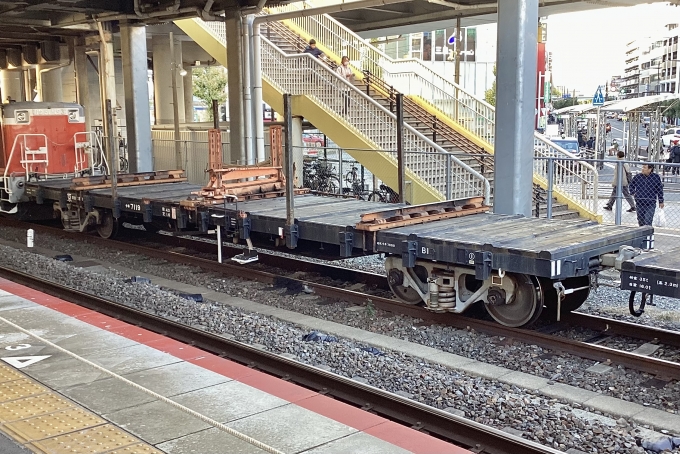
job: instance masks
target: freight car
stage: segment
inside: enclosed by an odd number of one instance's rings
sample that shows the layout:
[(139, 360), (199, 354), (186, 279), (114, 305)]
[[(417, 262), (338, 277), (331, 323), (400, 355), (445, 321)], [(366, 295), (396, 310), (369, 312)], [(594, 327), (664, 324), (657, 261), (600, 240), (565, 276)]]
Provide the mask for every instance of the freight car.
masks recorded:
[[(43, 141), (49, 163), (14, 166), (12, 158), (5, 158), (5, 174), (15, 179), (5, 183), (2, 195), (5, 209), (16, 216), (33, 219), (59, 217), (66, 229), (83, 232), (93, 228), (104, 238), (114, 237), (122, 222), (145, 225), (148, 229), (205, 234), (217, 230), (232, 241), (302, 250), (323, 249), (325, 256), (334, 253), (339, 258), (367, 254), (384, 254), (388, 281), (395, 297), (406, 304), (424, 304), (430, 311), (461, 313), (480, 301), (494, 319), (507, 326), (521, 326), (532, 323), (546, 310), (556, 316), (579, 307), (586, 299), (599, 271), (607, 267), (619, 267), (653, 242), (653, 228), (608, 226), (582, 220), (554, 221), (489, 213), (482, 197), (413, 206), (385, 204), (311, 194), (300, 188), (293, 197), (283, 197), (286, 188), (281, 165), (281, 150), (272, 152), (272, 166), (223, 168), (218, 130), (209, 131), (210, 154), (210, 182), (204, 187), (186, 183), (181, 170), (120, 175), (114, 183), (107, 175), (80, 176), (84, 168), (76, 150), (91, 147), (76, 139), (61, 139), (69, 146), (58, 150), (50, 146), (57, 141)], [(52, 174), (51, 163), (64, 153), (75, 157), (59, 170), (60, 174)], [(245, 262), (257, 256), (252, 250), (244, 255)], [(272, 145), (281, 142), (273, 137)]]

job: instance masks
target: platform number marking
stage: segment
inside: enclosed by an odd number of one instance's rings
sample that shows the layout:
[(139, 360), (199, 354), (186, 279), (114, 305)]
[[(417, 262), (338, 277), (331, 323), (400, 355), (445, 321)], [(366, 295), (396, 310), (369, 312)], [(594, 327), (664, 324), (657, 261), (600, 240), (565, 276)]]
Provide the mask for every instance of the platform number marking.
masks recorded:
[[(1, 360), (17, 369), (21, 369), (28, 366), (48, 358), (52, 355), (43, 355), (41, 356), (28, 356), (8, 357), (0, 358)], [(22, 344), (10, 345), (3, 348), (8, 351), (18, 351), (33, 347), (31, 346), (33, 345), (24, 343)]]
[(475, 262), (475, 254), (474, 252), (470, 252), (468, 255), (468, 260), (469, 264), (474, 264)]
[(17, 369), (21, 369), (28, 366), (48, 358), (52, 355), (44, 355), (42, 356), (32, 356), (14, 357), (10, 357), (0, 358), (3, 361)]
[(12, 345), (5, 347), (5, 350), (12, 351), (22, 350), (23, 349), (29, 348), (32, 346), (29, 344), (20, 344), (16, 345)]

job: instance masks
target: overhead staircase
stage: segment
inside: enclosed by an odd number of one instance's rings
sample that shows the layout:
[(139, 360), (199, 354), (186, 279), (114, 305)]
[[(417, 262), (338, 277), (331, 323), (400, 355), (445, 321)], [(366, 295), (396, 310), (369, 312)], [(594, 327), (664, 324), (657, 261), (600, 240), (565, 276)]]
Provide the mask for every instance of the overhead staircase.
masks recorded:
[[(262, 35), (260, 52), (261, 58), (263, 100), (277, 111), (283, 112), (283, 93), (291, 94), (293, 113), (309, 119), (332, 140), (389, 186), (397, 188), (396, 155), (396, 116), (388, 111), (375, 101), (350, 85), (336, 74), (330, 67), (308, 54), (286, 54)], [(403, 132), (403, 146), (405, 154), (407, 189), (406, 200), (412, 203), (423, 203), (448, 199), (490, 195), (490, 184), (483, 176), (409, 125), (405, 125)], [(222, 64), (226, 65), (225, 33), (224, 23), (214, 22), (206, 23), (196, 18), (174, 22), (188, 35)]]
[[(348, 56), (356, 77), (356, 85), (387, 108), (393, 108), (397, 92), (405, 93), (404, 118), (413, 127), (493, 181), (493, 157), (495, 138), (495, 108), (452, 82), (443, 78), (417, 59), (393, 59), (327, 15), (314, 15), (270, 23), (267, 32), (273, 42), (291, 52), (301, 52), (309, 39), (314, 38), (319, 48), (334, 62), (339, 62), (341, 56)], [(553, 166), (555, 170), (554, 188), (555, 200), (554, 207), (592, 219), (601, 220), (597, 212), (597, 171), (593, 166), (582, 161), (559, 161), (560, 158), (572, 159), (576, 157), (552, 143), (537, 132), (534, 139), (535, 172), (534, 181), (537, 188), (547, 189), (547, 158), (558, 159)], [(301, 10), (314, 6), (308, 2), (296, 2), (268, 10), (271, 14)], [(471, 159), (462, 157), (461, 153), (475, 156)], [(541, 194), (534, 194), (534, 199), (542, 199)]]
[[(452, 161), (465, 173), (469, 169), (493, 182), (493, 164), (495, 112), (493, 107), (433, 72), (416, 59), (393, 60), (340, 24), (329, 16), (321, 15), (268, 23), (262, 27), (263, 45), (263, 93), (267, 103), (280, 110), (272, 98), (282, 93), (266, 82), (272, 75), (265, 68), (266, 48), (274, 47), (289, 58), (298, 58), (310, 38), (315, 37), (320, 49), (328, 56), (332, 67), (344, 55), (349, 56), (355, 75), (355, 87), (389, 112), (394, 112), (396, 93), (404, 92), (404, 117), (412, 135), (420, 145), (411, 144), (410, 150), (427, 150), (448, 154), (447, 159), (437, 158), (433, 164), (431, 159), (410, 159), (409, 168), (414, 179), (416, 192), (427, 193), (428, 197), (443, 198), (457, 195), (461, 188), (469, 185), (470, 175), (459, 177), (454, 171)], [(596, 207), (597, 193), (597, 171), (583, 161), (571, 162), (557, 160), (552, 164), (555, 171), (554, 212), (565, 211), (598, 220)], [(537, 188), (546, 188), (548, 161), (542, 158), (568, 158), (573, 156), (537, 134), (534, 148), (535, 162), (534, 182)], [(200, 36), (208, 28), (213, 40), (223, 44), (214, 56), (219, 60), (225, 60), (223, 23), (206, 24), (199, 20), (189, 25), (189, 20), (176, 22), (190, 36), (210, 52), (203, 42), (210, 41)], [(343, 120), (351, 120), (346, 129), (358, 129), (365, 136), (371, 136), (370, 130), (376, 128), (372, 118), (363, 118), (361, 122), (353, 112)], [(378, 163), (364, 153), (355, 152), (355, 157), (388, 184), (394, 183), (388, 178), (383, 178), (377, 167), (387, 162)], [(342, 147), (350, 148), (334, 138), (333, 131), (321, 125), (320, 118), (299, 113), (310, 119)], [(275, 9), (269, 12), (288, 11), (308, 7), (308, 3), (299, 2)], [(372, 143), (388, 150), (393, 149), (384, 145), (395, 145), (393, 140), (377, 140)], [(319, 98), (314, 93), (320, 91), (320, 87), (308, 86), (307, 98)], [(348, 136), (335, 123), (336, 136)], [(394, 174), (392, 162), (385, 173)], [(542, 196), (534, 193), (534, 200), (541, 200)], [(361, 141), (365, 145), (371, 145), (370, 141)]]

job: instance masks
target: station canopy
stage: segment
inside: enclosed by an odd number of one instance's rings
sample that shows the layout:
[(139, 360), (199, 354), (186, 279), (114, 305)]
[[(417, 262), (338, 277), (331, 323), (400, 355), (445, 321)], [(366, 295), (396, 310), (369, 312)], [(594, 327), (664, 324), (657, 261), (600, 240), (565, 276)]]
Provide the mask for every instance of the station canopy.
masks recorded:
[(632, 98), (624, 100), (618, 101), (602, 108), (603, 111), (622, 112), (633, 112), (638, 111), (643, 112), (653, 110), (662, 102), (680, 99), (680, 94), (665, 93), (662, 94), (644, 97)]

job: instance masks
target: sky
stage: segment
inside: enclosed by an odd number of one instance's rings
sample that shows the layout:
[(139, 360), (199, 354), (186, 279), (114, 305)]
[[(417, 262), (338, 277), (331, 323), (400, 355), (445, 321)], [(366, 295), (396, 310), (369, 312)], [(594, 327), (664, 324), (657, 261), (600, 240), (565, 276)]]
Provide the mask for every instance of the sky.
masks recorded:
[(553, 55), (553, 84), (559, 87), (565, 85), (586, 95), (595, 92), (598, 85), (603, 85), (612, 76), (623, 75), (625, 47), (627, 43), (637, 38), (648, 36), (665, 25), (671, 23), (680, 23), (680, 8), (666, 3), (655, 3), (628, 7), (606, 8), (588, 11), (549, 16), (547, 48)]

